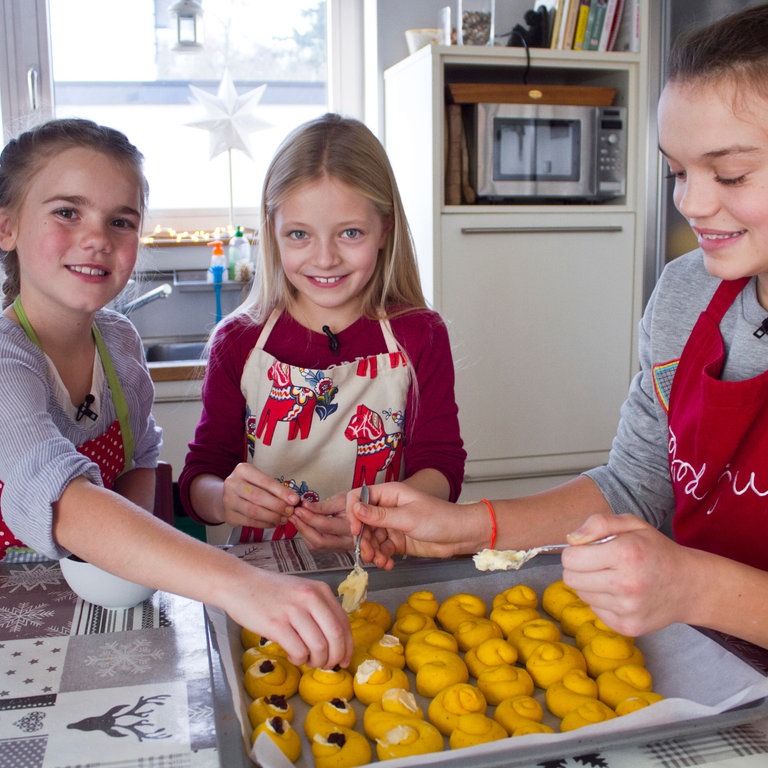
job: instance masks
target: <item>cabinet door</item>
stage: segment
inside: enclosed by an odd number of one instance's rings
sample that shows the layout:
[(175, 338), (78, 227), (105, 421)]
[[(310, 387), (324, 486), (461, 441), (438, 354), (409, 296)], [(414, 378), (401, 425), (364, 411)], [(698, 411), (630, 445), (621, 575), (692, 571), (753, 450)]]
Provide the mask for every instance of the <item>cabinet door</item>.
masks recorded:
[(591, 213), (494, 214), (445, 214), (442, 218), (441, 293), (439, 309), (450, 327), (457, 372), (457, 393), (462, 431), (468, 453), (467, 479), (544, 475), (575, 471), (604, 461), (616, 429), (620, 407), (636, 365), (633, 344), (634, 214), (630, 213)]

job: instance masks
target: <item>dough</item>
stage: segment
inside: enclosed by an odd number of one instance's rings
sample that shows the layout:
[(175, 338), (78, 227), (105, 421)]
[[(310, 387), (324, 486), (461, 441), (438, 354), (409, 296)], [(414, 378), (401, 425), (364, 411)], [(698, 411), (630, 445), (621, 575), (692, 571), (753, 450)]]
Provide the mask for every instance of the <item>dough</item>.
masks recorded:
[(487, 709), (487, 702), (483, 693), (475, 686), (465, 683), (450, 686), (437, 694), (429, 703), (427, 714), (428, 718), (444, 735), (449, 736), (458, 723), (458, 718), (462, 715), (472, 713), (485, 713)]
[(289, 698), (297, 692), (301, 674), (298, 668), (285, 659), (273, 658), (275, 659), (266, 658), (253, 664), (246, 670), (244, 678), (244, 685), (247, 692), (253, 699), (274, 694), (281, 695)]
[(370, 763), (372, 758), (372, 752), (370, 744), (365, 736), (352, 729), (341, 726), (336, 726), (322, 734), (315, 734), (311, 743), (311, 747), (315, 768), (352, 768)]
[(545, 689), (557, 681), (562, 679), (568, 671), (576, 669), (586, 672), (586, 662), (581, 651), (570, 644), (559, 642), (546, 642), (538, 645), (531, 653), (526, 662), (526, 668), (538, 687)]
[(507, 738), (507, 732), (497, 721), (483, 714), (467, 714), (459, 717), (457, 725), (449, 736), (449, 742), (451, 749), (456, 749), (490, 742), (501, 739)]
[(561, 680), (554, 683), (547, 688), (545, 694), (546, 705), (551, 713), (561, 719), (570, 711), (582, 704), (597, 699), (598, 693), (598, 684), (581, 669), (573, 669), (566, 673)]
[(353, 677), (346, 669), (338, 668), (331, 670), (314, 668), (308, 670), (301, 675), (298, 686), (298, 692), (303, 701), (310, 705), (333, 699), (350, 699), (354, 697)]
[(376, 740), (376, 749), (378, 760), (384, 760), (402, 758), (442, 751), (444, 746), (442, 734), (431, 723), (421, 720), (412, 720), (396, 725)]
[(290, 761), (295, 762), (300, 757), (302, 749), (301, 742), (299, 735), (293, 728), (289, 722), (279, 717), (273, 717), (260, 724), (254, 729), (252, 737), (252, 743), (254, 743), (261, 733), (266, 733), (281, 751)]

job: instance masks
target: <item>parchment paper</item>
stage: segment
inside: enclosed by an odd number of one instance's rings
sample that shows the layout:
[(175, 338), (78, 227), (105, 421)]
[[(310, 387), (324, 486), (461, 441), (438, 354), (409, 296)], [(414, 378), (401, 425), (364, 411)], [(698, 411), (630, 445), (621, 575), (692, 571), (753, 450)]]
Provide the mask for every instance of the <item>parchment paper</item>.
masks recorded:
[[(650, 741), (656, 737), (640, 734), (647, 728), (707, 718), (768, 697), (768, 680), (732, 653), (694, 629), (685, 625), (673, 625), (663, 630), (638, 638), (636, 644), (643, 651), (646, 665), (653, 675), (655, 690), (665, 696), (665, 700), (629, 715), (567, 733), (535, 734), (507, 739), (480, 746), (405, 759), (385, 761), (390, 768), (438, 764), (445, 765), (454, 760), (463, 766), (474, 756), (508, 755), (511, 759), (517, 751), (529, 751), (537, 746), (562, 748), (562, 754), (568, 754), (570, 748), (583, 749), (585, 742), (614, 741), (617, 734), (623, 744), (641, 740)], [(370, 592), (367, 600), (383, 603), (392, 613), (416, 590), (430, 590), (440, 602), (454, 593), (467, 592), (481, 596), (489, 605), (496, 594), (518, 583), (529, 584), (540, 595), (548, 584), (562, 577), (561, 565), (532, 566), (517, 572), (479, 573), (472, 578), (413, 585)], [(209, 607), (209, 614), (219, 641), (224, 668), (235, 697), (234, 706), (243, 728), (244, 750), (249, 753), (252, 729), (246, 712), (251, 699), (244, 690), (240, 660), (243, 650), (239, 640), (240, 629), (225, 614)], [(303, 741), (303, 754), (295, 766), (313, 766), (310, 746), (304, 735), (302, 724), (307, 707), (296, 696), (292, 700), (296, 714), (295, 723)], [(275, 756), (270, 743), (264, 753), (250, 755), (254, 762), (266, 768), (283, 768), (294, 765), (280, 756)], [(358, 729), (361, 723), (363, 707), (353, 700), (358, 713)], [(426, 714), (427, 701), (416, 695)], [(543, 693), (537, 688), (537, 696), (543, 703)]]

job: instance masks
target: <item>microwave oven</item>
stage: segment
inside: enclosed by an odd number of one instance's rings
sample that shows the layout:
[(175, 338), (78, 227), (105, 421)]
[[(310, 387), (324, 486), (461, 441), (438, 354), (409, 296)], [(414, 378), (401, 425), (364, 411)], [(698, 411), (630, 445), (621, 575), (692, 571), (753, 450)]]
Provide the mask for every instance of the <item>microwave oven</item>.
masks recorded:
[(507, 201), (548, 201), (599, 202), (624, 195), (626, 188), (626, 166), (627, 136), (625, 107), (478, 103), (474, 107), (474, 119), (470, 137), (470, 171), (477, 198), (494, 202)]

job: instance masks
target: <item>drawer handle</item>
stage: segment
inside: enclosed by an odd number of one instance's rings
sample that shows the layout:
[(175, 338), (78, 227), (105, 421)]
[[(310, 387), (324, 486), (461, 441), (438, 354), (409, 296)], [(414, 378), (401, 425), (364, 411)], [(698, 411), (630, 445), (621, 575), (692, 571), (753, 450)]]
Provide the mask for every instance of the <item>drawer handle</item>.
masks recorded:
[(569, 226), (559, 227), (555, 226), (547, 227), (461, 227), (461, 233), (469, 235), (482, 234), (541, 234), (564, 233), (614, 233), (623, 231), (623, 227), (619, 225), (610, 225), (596, 226)]

